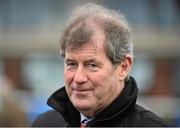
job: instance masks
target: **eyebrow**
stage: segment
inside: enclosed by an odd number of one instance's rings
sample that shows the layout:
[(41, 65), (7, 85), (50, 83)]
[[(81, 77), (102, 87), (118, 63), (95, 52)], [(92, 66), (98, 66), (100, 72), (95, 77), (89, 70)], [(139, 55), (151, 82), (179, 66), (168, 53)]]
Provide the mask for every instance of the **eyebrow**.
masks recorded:
[(84, 61), (87, 62), (97, 62), (97, 63), (99, 62), (95, 59), (88, 59)]
[[(94, 62), (98, 64), (102, 64), (103, 63), (97, 60), (98, 59), (91, 58), (83, 61), (86, 63), (93, 62)], [(69, 62), (67, 61), (72, 62), (78, 62), (74, 59), (68, 58), (66, 58), (65, 57), (64, 62)]]
[(90, 60), (85, 60), (85, 63), (88, 63), (93, 62), (97, 64), (98, 65), (102, 65), (102, 62), (97, 60), (98, 59), (88, 59)]
[(65, 57), (64, 62), (73, 61), (77, 61), (69, 58), (66, 58)]

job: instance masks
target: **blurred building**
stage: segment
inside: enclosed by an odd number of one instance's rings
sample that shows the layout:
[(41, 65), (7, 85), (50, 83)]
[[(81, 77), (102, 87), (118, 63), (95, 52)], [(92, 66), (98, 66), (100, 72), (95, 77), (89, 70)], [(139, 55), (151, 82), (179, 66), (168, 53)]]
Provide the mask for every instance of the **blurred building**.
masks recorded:
[[(60, 57), (59, 52), (59, 38), (62, 30), (72, 9), (77, 6), (88, 2), (84, 0), (4, 0), (0, 0), (0, 75), (9, 79), (13, 84), (13, 97), (18, 97), (17, 103), (22, 105), (18, 106), (25, 114), (29, 124), (35, 119), (38, 114), (49, 109), (46, 104), (46, 101), (49, 95), (57, 89), (63, 86), (63, 61)], [(163, 118), (173, 121), (180, 127), (180, 114), (179, 110), (180, 104), (180, 51), (180, 35), (180, 4), (179, 0), (97, 0), (89, 0), (92, 2), (98, 3), (114, 9), (119, 10), (125, 15), (132, 29), (135, 50), (134, 66), (131, 74), (136, 78), (140, 88), (139, 103), (155, 112)], [(0, 107), (0, 111), (4, 111), (3, 107)], [(0, 102), (0, 106), (4, 106), (2, 102)], [(12, 124), (15, 126), (20, 126), (17, 124)], [(25, 126), (23, 122), (21, 126)]]

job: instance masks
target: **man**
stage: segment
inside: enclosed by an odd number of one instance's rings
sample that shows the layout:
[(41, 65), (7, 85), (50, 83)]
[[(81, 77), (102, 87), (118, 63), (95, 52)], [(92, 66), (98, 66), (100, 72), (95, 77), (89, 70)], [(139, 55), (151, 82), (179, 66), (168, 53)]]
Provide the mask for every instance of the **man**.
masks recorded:
[(120, 14), (112, 10), (107, 9), (101, 6), (90, 3), (76, 9), (72, 15), (71, 20), (64, 33), (60, 42), (61, 48), (61, 54), (64, 58), (65, 66), (64, 72), (65, 80), (65, 87), (58, 90), (48, 99), (48, 105), (54, 109), (39, 116), (37, 120), (33, 124), (33, 126), (53, 126), (51, 127), (60, 126), (74, 126), (79, 127), (81, 122), (85, 120), (86, 126), (91, 127), (103, 127), (110, 126), (108, 127), (133, 126), (169, 126), (167, 123), (151, 112), (136, 104), (136, 100), (138, 91), (136, 83), (133, 77), (129, 77), (128, 75), (131, 69), (133, 62), (133, 47), (131, 39), (130, 30), (126, 21), (122, 14)]

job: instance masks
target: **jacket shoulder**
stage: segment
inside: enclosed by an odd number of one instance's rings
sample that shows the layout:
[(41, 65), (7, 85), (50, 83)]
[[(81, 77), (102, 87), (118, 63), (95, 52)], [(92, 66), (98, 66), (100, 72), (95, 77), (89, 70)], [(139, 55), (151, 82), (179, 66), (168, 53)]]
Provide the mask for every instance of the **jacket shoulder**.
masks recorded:
[(50, 127), (65, 126), (66, 124), (66, 122), (61, 114), (54, 110), (50, 110), (46, 112), (44, 113), (43, 113), (37, 117), (35, 121), (33, 122), (32, 127)]
[(133, 112), (132, 119), (136, 119), (134, 120), (132, 120), (132, 121), (135, 126), (142, 127), (171, 127), (174, 125), (172, 125), (166, 121), (162, 119), (158, 116), (152, 112), (148, 110), (147, 110), (142, 107), (138, 105), (136, 105), (135, 110)]

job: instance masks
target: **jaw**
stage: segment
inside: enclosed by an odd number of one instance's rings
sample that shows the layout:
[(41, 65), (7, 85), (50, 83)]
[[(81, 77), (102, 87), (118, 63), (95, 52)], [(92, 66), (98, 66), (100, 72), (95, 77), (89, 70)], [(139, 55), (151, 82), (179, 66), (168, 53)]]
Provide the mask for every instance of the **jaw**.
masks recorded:
[(96, 105), (94, 101), (96, 100), (92, 99), (92, 96), (84, 96), (83, 98), (83, 95), (79, 96), (79, 94), (77, 98), (77, 95), (72, 95), (70, 98), (71, 101), (76, 109), (83, 114), (88, 117), (93, 117), (95, 113), (94, 107), (95, 109), (96, 107)]

